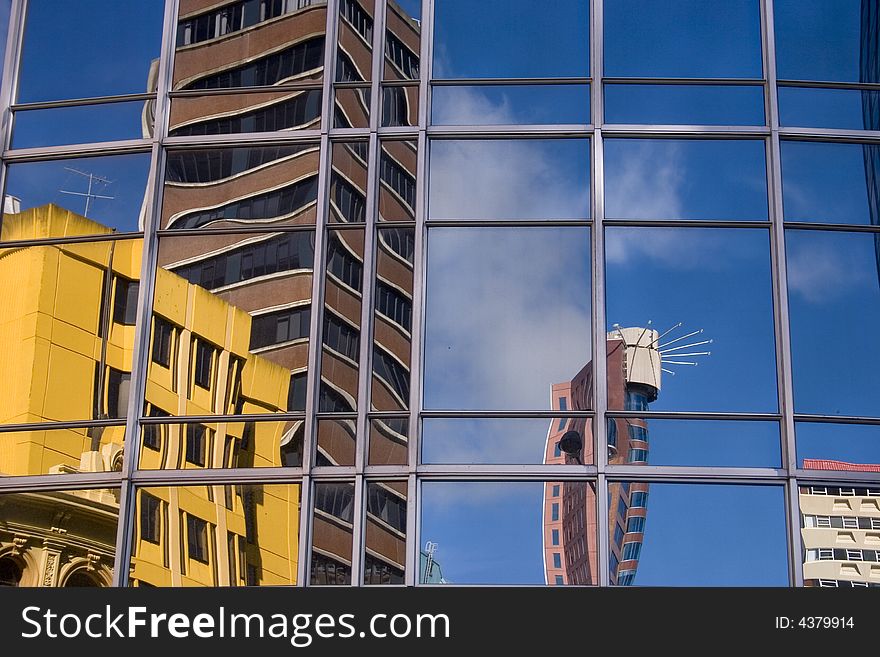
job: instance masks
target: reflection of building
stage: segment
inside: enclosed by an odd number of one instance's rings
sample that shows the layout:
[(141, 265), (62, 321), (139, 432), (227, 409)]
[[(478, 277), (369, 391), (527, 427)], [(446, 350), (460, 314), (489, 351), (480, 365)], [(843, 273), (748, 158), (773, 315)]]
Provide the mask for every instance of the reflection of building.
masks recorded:
[[(332, 143), (326, 240), (324, 253), (315, 255), (319, 158), (318, 142), (169, 151), (160, 228), (169, 231), (160, 239), (159, 265), (253, 316), (249, 351), (284, 368), (289, 378), (288, 397), (279, 410), (305, 412), (311, 314), (320, 311), (321, 352), (317, 412), (333, 415), (318, 422), (314, 465), (354, 465), (356, 428), (361, 362), (363, 299), (371, 287), (374, 323), (370, 393), (373, 410), (408, 412), (413, 278), (414, 232), (411, 228), (386, 227), (376, 232), (375, 275), (364, 267), (369, 179), (367, 140)], [(187, 93), (172, 100), (170, 136), (197, 135), (320, 128), (327, 2), (316, 0), (246, 0), (215, 6), (200, 0), (181, 0), (172, 90)], [(372, 3), (341, 0), (338, 18), (334, 108), (334, 127), (369, 126), (373, 26)], [(350, 582), (353, 487), (348, 483), (317, 486), (312, 561), (312, 583), (346, 583)], [(391, 482), (370, 486), (365, 577), (374, 582), (400, 582), (403, 577), (403, 531), (406, 488)], [(416, 142), (390, 139), (381, 143), (378, 172), (378, 216), (381, 221), (415, 221)], [(418, 77), (418, 24), (391, 4), (386, 39), (387, 76), (403, 81)], [(385, 417), (370, 422), (370, 463), (407, 463), (406, 418)], [(415, 123), (418, 109), (407, 89), (383, 95), (383, 120), (395, 126)], [(282, 440), (285, 465), (302, 464), (303, 422), (287, 422)], [(312, 299), (315, 257), (326, 263), (322, 306)], [(220, 408), (214, 403), (201, 413), (262, 412), (251, 404)], [(157, 294), (153, 342), (166, 319)], [(171, 237), (175, 230), (200, 230), (198, 237)], [(169, 408), (146, 408), (148, 414), (164, 415)], [(209, 93), (236, 88), (236, 93)]]
[(116, 531), (119, 512), (117, 491), (93, 490), (87, 491), (14, 493), (0, 496), (0, 586), (58, 587), (97, 586), (111, 586), (115, 551)]
[[(802, 485), (799, 490), (804, 561), (804, 585), (809, 586), (829, 587), (852, 586), (880, 586), (880, 488), (867, 488), (862, 485), (836, 485), (832, 486)], [(880, 464), (854, 464), (838, 461), (804, 459), (803, 469), (868, 472), (880, 472)]]
[[(580, 482), (547, 482), (545, 486), (544, 513), (544, 559), (546, 584), (598, 584), (597, 567), (598, 556), (595, 494), (591, 484)], [(639, 328), (623, 328), (609, 333), (606, 342), (607, 354), (608, 406), (610, 410), (647, 411), (649, 403), (655, 400), (660, 389), (661, 357), (657, 347), (659, 336), (655, 330)], [(610, 542), (610, 584), (632, 585), (636, 573), (645, 528), (648, 483), (610, 482), (608, 486)], [(593, 463), (592, 420), (581, 418), (553, 419), (547, 435), (544, 463)], [(648, 450), (646, 421), (636, 418), (609, 418), (607, 423), (608, 461), (609, 465), (646, 463)], [(570, 382), (553, 385), (553, 409), (561, 412), (589, 410), (594, 387), (592, 363), (588, 363)], [(565, 453), (558, 442), (570, 430), (578, 433), (583, 444), (577, 453)]]
[[(139, 240), (112, 240), (5, 249), (0, 252), (0, 275), (4, 280), (4, 313), (0, 328), (0, 347), (15, 358), (4, 358), (2, 375), (14, 385), (0, 401), (0, 422), (9, 423), (126, 418), (141, 256)], [(235, 583), (233, 571), (242, 583), (295, 583), (296, 559), (289, 545), (296, 545), (299, 486), (283, 487), (283, 494), (271, 494), (266, 486), (260, 499), (229, 487), (166, 489), (164, 497), (138, 491), (140, 537), (133, 560), (133, 579), (142, 584)], [(152, 415), (199, 415), (232, 411), (275, 412), (287, 406), (288, 378), (286, 369), (248, 351), (252, 333), (250, 315), (172, 274), (160, 271), (157, 280), (151, 362), (146, 390), (146, 405)], [(118, 508), (115, 492), (97, 490), (53, 495), (24, 494), (0, 499), (0, 557), (6, 580), (47, 585), (65, 584), (70, 564), (86, 564), (71, 582), (109, 585)], [(232, 467), (243, 465), (282, 465), (284, 447), (279, 423), (220, 423), (207, 427), (201, 424), (154, 425), (144, 428), (141, 468)], [(0, 473), (11, 475), (121, 470), (123, 426), (39, 430), (7, 434), (0, 455)], [(50, 204), (5, 218), (5, 229), (17, 236), (56, 238), (109, 233), (102, 225)], [(285, 565), (268, 567), (272, 551), (285, 555)], [(259, 549), (250, 539), (261, 530)], [(175, 544), (188, 545), (187, 551), (170, 550)], [(242, 546), (219, 551), (224, 542)], [(238, 555), (234, 571), (229, 555)]]

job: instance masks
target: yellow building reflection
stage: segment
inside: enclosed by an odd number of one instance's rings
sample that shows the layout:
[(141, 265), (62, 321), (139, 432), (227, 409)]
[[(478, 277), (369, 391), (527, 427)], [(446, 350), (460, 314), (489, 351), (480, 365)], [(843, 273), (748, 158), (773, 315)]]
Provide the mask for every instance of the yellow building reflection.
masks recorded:
[[(141, 240), (126, 239), (59, 243), (0, 250), (0, 276), (6, 281), (0, 301), (5, 310), (0, 325), (0, 375), (8, 384), (0, 402), (0, 423), (80, 422), (118, 419), (119, 426), (39, 429), (3, 433), (0, 451), (0, 476), (117, 471), (122, 470), (124, 423), (128, 408), (141, 260)], [(138, 491), (136, 537), (131, 576), (136, 585), (246, 585), (296, 583), (300, 485), (272, 486), (196, 486)], [(164, 408), (168, 416), (219, 413), (272, 413), (287, 409), (290, 370), (249, 352), (252, 316), (171, 272), (158, 269), (146, 394), (147, 408)], [(98, 491), (0, 496), (0, 569), (4, 583), (53, 586), (64, 583), (60, 577), (64, 565), (83, 559), (93, 566), (79, 580), (82, 584), (109, 585), (119, 507), (117, 491)], [(284, 465), (285, 441), (300, 423), (238, 421), (234, 423), (155, 425), (145, 427), (140, 458), (142, 468), (222, 468)], [(3, 224), (11, 239), (55, 239), (112, 233), (111, 229), (53, 204), (6, 216)], [(22, 530), (20, 515), (34, 519)], [(43, 507), (54, 508), (54, 514), (41, 513)]]

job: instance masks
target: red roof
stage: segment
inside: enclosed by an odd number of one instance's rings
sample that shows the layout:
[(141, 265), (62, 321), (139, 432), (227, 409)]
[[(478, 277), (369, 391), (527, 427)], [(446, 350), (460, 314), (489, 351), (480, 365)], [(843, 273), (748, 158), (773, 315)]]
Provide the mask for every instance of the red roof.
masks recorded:
[(822, 470), (843, 471), (880, 472), (880, 464), (857, 464), (834, 460), (812, 459), (804, 459), (803, 464), (803, 469), (813, 469)]

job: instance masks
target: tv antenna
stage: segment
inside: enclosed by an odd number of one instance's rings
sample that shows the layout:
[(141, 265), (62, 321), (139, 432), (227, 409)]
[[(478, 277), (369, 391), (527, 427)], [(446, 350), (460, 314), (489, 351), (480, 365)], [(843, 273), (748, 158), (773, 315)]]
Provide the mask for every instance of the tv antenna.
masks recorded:
[(85, 206), (84, 217), (88, 217), (92, 199), (106, 199), (111, 200), (115, 197), (93, 193), (93, 188), (97, 183), (106, 187), (113, 182), (111, 180), (86, 172), (70, 167), (65, 167), (66, 170), (84, 177), (88, 178), (88, 188), (87, 193), (63, 190), (58, 190), (62, 193), (85, 197)]

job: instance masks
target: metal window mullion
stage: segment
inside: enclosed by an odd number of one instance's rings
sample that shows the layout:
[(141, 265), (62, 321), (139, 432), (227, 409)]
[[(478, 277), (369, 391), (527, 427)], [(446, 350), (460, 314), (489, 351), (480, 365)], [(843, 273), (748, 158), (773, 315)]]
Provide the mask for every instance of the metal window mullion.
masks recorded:
[[(777, 86), (775, 31), (773, 16), (773, 0), (762, 0), (763, 42), (769, 113), (768, 121), (771, 131), (768, 153), (768, 183), (770, 190), (770, 216), (773, 226), (771, 237), (771, 271), (773, 286), (776, 338), (779, 406), (783, 416), (781, 426), (783, 467), (791, 478), (797, 469), (797, 462), (792, 374), (792, 357), (790, 337), (790, 321), (787, 290), (787, 271), (782, 184), (779, 113)], [(803, 586), (799, 509), (796, 490), (796, 482), (793, 478), (788, 481), (788, 492), (785, 501), (790, 581), (794, 586)]]
[(310, 573), (314, 483), (310, 476), (316, 448), (317, 423), (316, 416), (319, 398), (321, 374), (323, 300), (326, 263), (324, 255), (325, 229), (329, 207), (329, 182), (332, 150), (329, 135), (332, 119), (333, 98), (332, 87), (336, 48), (336, 26), (338, 14), (338, 0), (327, 0), (325, 31), (325, 55), (317, 199), (314, 254), (309, 343), (302, 465), (304, 474), (301, 490), (300, 511), (298, 581), (299, 586), (308, 586), (310, 582)]
[[(3, 81), (0, 90), (0, 107), (2, 107), (2, 117), (0, 117), (0, 152), (5, 154), (11, 146), (13, 123), (14, 119), (11, 108), (18, 84), (27, 0), (13, 0), (9, 17), (9, 24), (6, 39), (6, 49), (3, 67)], [(7, 163), (3, 162), (0, 168), (0, 187), (3, 191), (5, 200), (6, 186)]]
[(366, 513), (365, 502), (365, 490), (366, 484), (363, 474), (359, 473), (354, 478), (354, 509), (352, 533), (351, 576), (351, 586), (358, 587), (362, 585), (363, 579), (363, 556), (364, 550)]
[(416, 224), (414, 230), (413, 281), (413, 304), (412, 323), (410, 407), (408, 427), (408, 467), (410, 472), (408, 486), (405, 585), (411, 586), (419, 585), (420, 555), (420, 522), (421, 484), (416, 469), (420, 460), (420, 441), (421, 429), (420, 412), (423, 406), (424, 337), (427, 237), (426, 217), (428, 212), (429, 144), (427, 136), (431, 99), (431, 80), (433, 73), (433, 32), (434, 0), (421, 0), (421, 24), (418, 145), (416, 180)]
[(297, 586), (308, 586), (310, 576), (312, 519), (311, 504), (313, 483), (309, 475), (305, 474), (302, 480), (301, 489), (300, 510), (298, 544)]
[(136, 491), (131, 479), (137, 468), (140, 439), (139, 419), (144, 405), (149, 362), (152, 308), (158, 258), (158, 239), (156, 231), (160, 223), (164, 188), (165, 151), (160, 147), (167, 130), (168, 102), (167, 94), (171, 84), (176, 26), (177, 0), (167, 0), (165, 4), (153, 128), (150, 171), (145, 192), (150, 195), (143, 230), (142, 262), (134, 342), (130, 393), (124, 441), (123, 482), (120, 492), (119, 517), (113, 576), (114, 586), (128, 586), (129, 565), (133, 556), (136, 500)]
[(63, 490), (77, 490), (103, 488), (115, 488), (121, 485), (122, 481), (121, 473), (115, 472), (95, 472), (91, 473), (73, 473), (69, 474), (6, 476), (0, 477), (0, 493)]
[(597, 553), (599, 562), (596, 566), (599, 586), (606, 586), (610, 583), (608, 510), (608, 491), (605, 473), (607, 466), (607, 441), (605, 415), (607, 408), (606, 346), (605, 329), (604, 213), (604, 148), (602, 127), (604, 123), (604, 98), (602, 85), (603, 65), (603, 0), (592, 0), (590, 33), (591, 51), (591, 100), (593, 132), (591, 143), (592, 160), (591, 177), (593, 227), (591, 233), (592, 309), (592, 351), (594, 402), (595, 417), (593, 421), (594, 459), (598, 474), (596, 486), (597, 522)]

